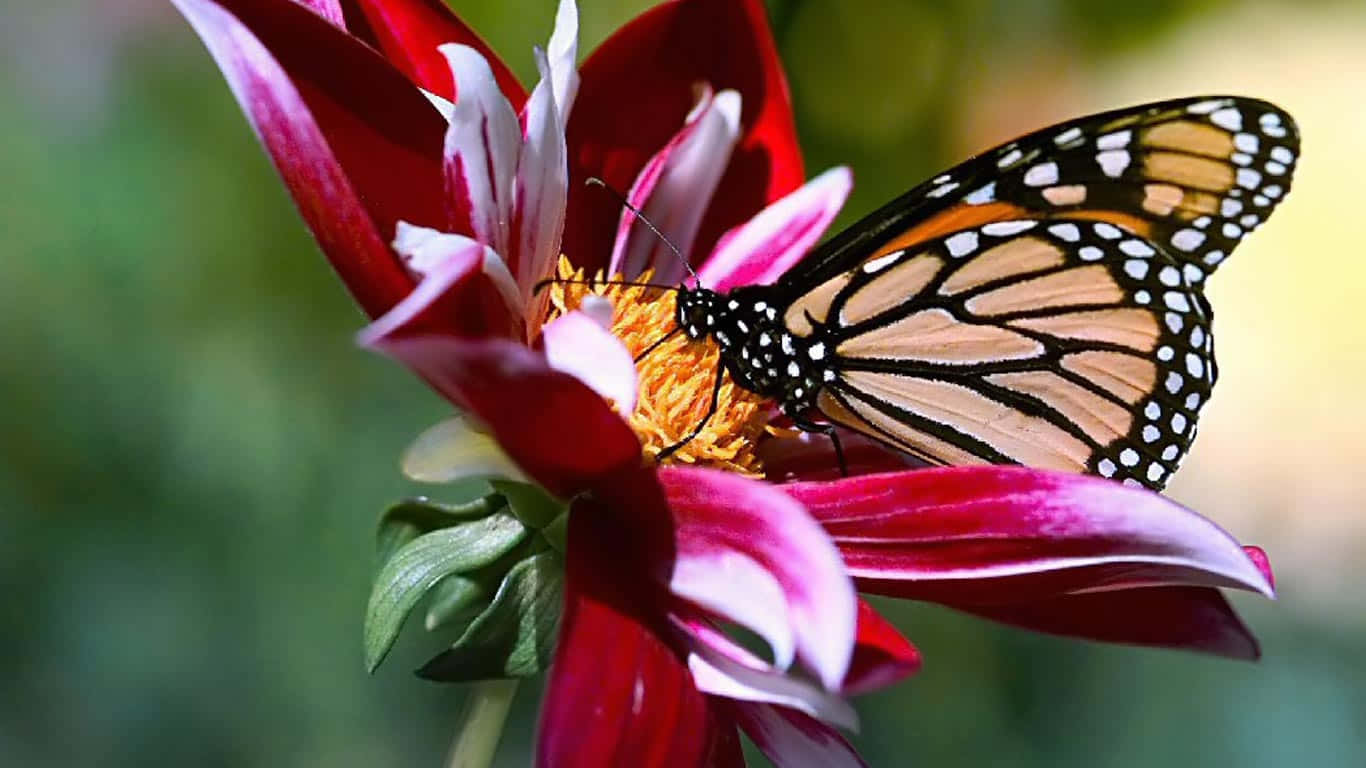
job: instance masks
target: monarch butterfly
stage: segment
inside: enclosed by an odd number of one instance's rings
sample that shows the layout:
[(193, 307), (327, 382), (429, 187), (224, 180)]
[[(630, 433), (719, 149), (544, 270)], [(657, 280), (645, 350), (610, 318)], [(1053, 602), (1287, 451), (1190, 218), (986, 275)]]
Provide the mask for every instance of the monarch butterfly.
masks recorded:
[(1264, 101), (1219, 95), (1168, 101), (1097, 114), (1040, 130), (975, 157), (912, 189), (819, 246), (773, 285), (739, 287), (723, 295), (701, 286), (678, 288), (675, 330), (696, 341), (713, 339), (721, 350), (710, 412), (693, 433), (694, 437), (714, 412), (724, 374), (744, 388), (771, 399), (802, 429), (834, 434), (834, 424), (850, 428), (933, 464), (1012, 463), (1099, 475), (1160, 491), (1195, 437), (1196, 421), (1217, 376), (1204, 282), (1246, 234), (1263, 222), (1288, 190), (1299, 147), (1297, 130), (1288, 114)]

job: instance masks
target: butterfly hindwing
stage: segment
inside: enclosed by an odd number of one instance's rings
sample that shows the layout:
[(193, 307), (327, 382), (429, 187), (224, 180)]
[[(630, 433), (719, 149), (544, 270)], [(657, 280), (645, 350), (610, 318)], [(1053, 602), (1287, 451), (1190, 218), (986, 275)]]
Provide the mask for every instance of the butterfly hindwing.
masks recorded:
[(1100, 220), (1060, 218), (1006, 220), (964, 229), (879, 256), (830, 281), (835, 287), (801, 307), (809, 333), (830, 346), (835, 377), (823, 390), (817, 405), (828, 418), (935, 463), (1019, 463), (1060, 470), (1089, 472), (1159, 488), (1184, 456), (1193, 436), (1196, 418), (1214, 383), (1212, 340), (1197, 289), (1185, 281), (1180, 265), (1149, 240)]

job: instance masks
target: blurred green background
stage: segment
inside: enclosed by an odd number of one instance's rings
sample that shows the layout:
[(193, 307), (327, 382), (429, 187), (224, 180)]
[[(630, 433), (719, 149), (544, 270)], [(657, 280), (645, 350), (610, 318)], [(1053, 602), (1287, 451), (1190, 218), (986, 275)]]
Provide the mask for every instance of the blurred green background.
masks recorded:
[[(395, 460), (409, 439), (446, 412), (441, 402), (401, 369), (353, 347), (350, 334), (363, 323), (313, 244), (205, 50), (165, 0), (0, 0), (0, 451), (0, 658), (4, 659), (0, 765), (438, 766), (464, 694), (408, 675), (440, 642), (413, 631), (374, 678), (361, 669), (360, 632), (378, 510), (405, 491)], [(810, 171), (848, 162), (859, 183), (844, 222), (969, 153), (1057, 119), (1144, 100), (1228, 89), (1276, 100), (1302, 120), (1305, 158), (1291, 199), (1213, 283), (1223, 380), (1202, 424), (1200, 443), (1170, 493), (1270, 551), (1282, 591), (1279, 603), (1237, 600), (1265, 643), (1260, 665), (1038, 637), (926, 607), (888, 609), (928, 658), (920, 677), (859, 702), (865, 728), (856, 739), (872, 765), (1131, 766), (1355, 766), (1366, 764), (1366, 513), (1366, 418), (1359, 399), (1366, 367), (1360, 181), (1366, 173), (1366, 10), (1362, 4), (1196, 2), (777, 0), (769, 6), (790, 75)], [(530, 48), (549, 34), (553, 0), (458, 0), (457, 8), (525, 78), (533, 71)], [(583, 1), (584, 51), (648, 3), (643, 0)], [(520, 699), (499, 764), (527, 764), (536, 702), (529, 685)]]

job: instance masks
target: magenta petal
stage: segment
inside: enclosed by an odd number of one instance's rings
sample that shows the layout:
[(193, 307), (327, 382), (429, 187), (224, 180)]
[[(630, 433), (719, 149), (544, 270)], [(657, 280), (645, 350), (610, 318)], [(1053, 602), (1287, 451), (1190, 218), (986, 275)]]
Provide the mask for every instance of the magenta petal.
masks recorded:
[(736, 702), (727, 705), (731, 715), (760, 750), (777, 766), (819, 766), (823, 768), (860, 768), (866, 765), (851, 745), (834, 729), (807, 715), (790, 709), (766, 704)]
[(1256, 639), (1218, 589), (1206, 587), (1150, 587), (1116, 591), (1068, 595), (1042, 600), (1003, 605), (950, 605), (978, 616), (1035, 631), (1107, 642), (1196, 651), (1242, 660), (1257, 660), (1261, 653)]
[(722, 236), (714, 251), (698, 271), (700, 284), (717, 291), (727, 291), (737, 286), (770, 284), (803, 258), (820, 239), (845, 202), (852, 188), (852, 175), (847, 168), (837, 167), (826, 172), (766, 208), (752, 219)]
[(513, 275), (522, 283), (517, 257), (510, 250), (514, 200), (514, 185), (523, 136), (517, 114), (498, 88), (488, 62), (478, 51), (467, 46), (451, 44), (441, 48), (461, 92), (461, 97), (452, 107), (444, 147), (446, 183), (454, 218), (461, 223), (468, 220), (477, 239), (496, 250), (506, 261)]
[(379, 316), (408, 294), (413, 282), (386, 245), (400, 219), (437, 227), (445, 222), (440, 154), (444, 120), (409, 82), (375, 53), (307, 8), (286, 0), (174, 0), (213, 55), (326, 255), (368, 315)]
[(712, 695), (740, 701), (764, 702), (790, 707), (832, 724), (856, 730), (858, 723), (857, 714), (839, 693), (831, 693), (805, 678), (791, 675), (762, 661), (705, 621), (676, 614), (672, 618), (681, 638), (680, 643), (688, 653), (688, 666), (698, 689)]
[(737, 92), (725, 91), (714, 96), (705, 91), (681, 130), (647, 163), (628, 194), (628, 200), (642, 212), (664, 238), (646, 226), (629, 209), (622, 212), (608, 274), (623, 274), (630, 280), (648, 269), (655, 271), (653, 280), (667, 284), (676, 283), (684, 277), (685, 269), (673, 247), (692, 260), (694, 242), (703, 217), (727, 166), (740, 131), (741, 102)]
[(743, 103), (741, 139), (698, 233), (696, 253), (709, 253), (720, 234), (746, 220), (769, 202), (800, 186), (805, 177), (786, 83), (761, 0), (687, 0), (663, 3), (643, 13), (604, 42), (582, 65), (578, 102), (569, 122), (570, 206), (566, 224), (567, 252), (591, 272), (604, 266), (613, 242), (619, 206), (599, 190), (583, 189), (583, 179), (598, 175), (619, 190), (629, 187), (649, 159), (675, 133), (694, 104), (694, 85), (704, 83), (716, 90), (738, 90)]
[(850, 696), (866, 693), (892, 684), (918, 671), (923, 663), (919, 651), (892, 625), (867, 603), (860, 599), (858, 605), (858, 621), (856, 645), (850, 667), (843, 686), (843, 693)]
[(548, 324), (542, 330), (541, 339), (544, 345), (547, 362), (553, 368), (573, 375), (606, 399), (611, 400), (619, 413), (630, 414), (635, 411), (637, 395), (637, 372), (631, 354), (622, 342), (586, 313), (573, 310)]
[(510, 457), (540, 484), (561, 497), (568, 497), (621, 470), (639, 466), (641, 450), (633, 432), (601, 397), (573, 376), (552, 369), (541, 355), (515, 342), (492, 339), (471, 340), (434, 336), (404, 337), (400, 336), (369, 338), (370, 345), (409, 366), (448, 399), (484, 424)]
[[(836, 551), (823, 531), (790, 496), (765, 483), (718, 471), (664, 466), (657, 471), (673, 516), (677, 566), (671, 585), (673, 591), (706, 608), (755, 629), (773, 625), (773, 616), (786, 613), (798, 657), (810, 667), (828, 690), (837, 690), (845, 677), (853, 647), (857, 611), (854, 591)], [(775, 579), (786, 599), (786, 605), (764, 604), (762, 589), (750, 594), (741, 583), (722, 590), (714, 579), (695, 579), (711, 568), (725, 570), (731, 561), (757, 564)], [(751, 568), (735, 568), (727, 571), (738, 577), (754, 573)]]
[[(362, 346), (372, 346), (384, 339), (429, 334), (441, 334), (475, 339), (488, 337), (521, 338), (521, 318), (509, 302), (519, 300), (516, 294), (507, 295), (507, 283), (511, 280), (495, 253), (482, 244), (457, 235), (448, 235), (401, 225), (396, 246), (405, 253), (414, 269), (422, 266), (425, 275), (416, 288), (400, 302), (359, 334), (358, 341)], [(421, 246), (413, 243), (421, 237)]]
[(371, 43), (416, 84), (453, 102), (456, 97), (453, 80), (445, 59), (437, 52), (440, 46), (450, 42), (475, 48), (489, 61), (500, 88), (516, 110), (526, 100), (526, 93), (516, 77), (481, 38), (455, 15), (443, 0), (342, 0), (346, 5), (348, 26), (354, 34)]
[(1007, 604), (1075, 592), (1149, 585), (1231, 586), (1272, 596), (1271, 585), (1232, 537), (1209, 521), (1157, 494), (1092, 477), (1011, 467), (983, 466), (940, 468), (859, 477), (824, 483), (793, 483), (781, 487), (805, 505), (834, 538), (861, 590), (955, 604)]
[(675, 654), (626, 607), (636, 603), (612, 577), (616, 570), (601, 563), (612, 556), (594, 530), (593, 510), (577, 510), (571, 516), (565, 608), (557, 650), (542, 705), (536, 764), (548, 768), (594, 768), (611, 765), (652, 767), (707, 768), (714, 765), (743, 765), (734, 725), (693, 685), (691, 676)]
[(300, 4), (309, 8), (341, 30), (346, 30), (342, 7), (339, 0), (294, 0)]
[(1261, 547), (1246, 545), (1242, 548), (1249, 558), (1259, 570), (1265, 578), (1267, 582), (1274, 590), (1275, 584), (1275, 577), (1267, 554)]

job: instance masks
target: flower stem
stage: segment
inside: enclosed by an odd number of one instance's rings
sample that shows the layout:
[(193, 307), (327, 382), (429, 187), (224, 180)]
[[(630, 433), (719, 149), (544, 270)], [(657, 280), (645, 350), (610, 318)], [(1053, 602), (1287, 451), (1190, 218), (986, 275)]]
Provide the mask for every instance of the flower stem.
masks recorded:
[(472, 686), (455, 739), (452, 744), (446, 764), (447, 768), (488, 768), (492, 763), (518, 683), (516, 679), (498, 679), (478, 682)]

